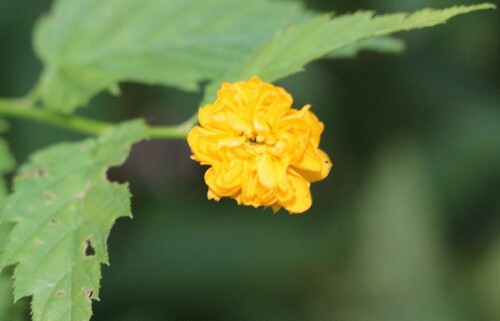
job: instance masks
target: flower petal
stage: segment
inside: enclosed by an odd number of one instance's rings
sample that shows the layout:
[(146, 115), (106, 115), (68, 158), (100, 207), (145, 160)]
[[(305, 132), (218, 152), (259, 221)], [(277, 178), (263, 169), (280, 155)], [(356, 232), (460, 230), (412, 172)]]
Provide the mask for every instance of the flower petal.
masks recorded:
[(299, 214), (304, 212), (310, 208), (312, 204), (312, 200), (309, 187), (309, 183), (304, 180), (303, 178), (298, 175), (290, 174), (288, 177), (289, 184), (294, 191), (294, 197), (289, 201), (281, 205), (292, 214)]
[(267, 188), (275, 188), (277, 184), (276, 173), (273, 157), (269, 154), (262, 154), (259, 159), (258, 162), (257, 172), (260, 183)]
[(305, 152), (302, 159), (298, 163), (294, 163), (293, 166), (297, 172), (309, 182), (313, 182), (318, 181), (324, 179), (328, 175), (331, 168), (332, 164), (329, 157), (325, 152), (318, 148), (309, 147)]

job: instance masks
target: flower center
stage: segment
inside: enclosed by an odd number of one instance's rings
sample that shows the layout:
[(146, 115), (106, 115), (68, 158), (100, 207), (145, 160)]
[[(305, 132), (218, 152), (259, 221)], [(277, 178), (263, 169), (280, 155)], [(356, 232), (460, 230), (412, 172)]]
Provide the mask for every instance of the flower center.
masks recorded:
[(285, 143), (279, 140), (270, 133), (257, 133), (254, 131), (247, 131), (243, 133), (246, 139), (245, 144), (246, 148), (251, 150), (259, 154), (263, 154), (263, 153), (281, 150), (281, 149), (284, 144)]

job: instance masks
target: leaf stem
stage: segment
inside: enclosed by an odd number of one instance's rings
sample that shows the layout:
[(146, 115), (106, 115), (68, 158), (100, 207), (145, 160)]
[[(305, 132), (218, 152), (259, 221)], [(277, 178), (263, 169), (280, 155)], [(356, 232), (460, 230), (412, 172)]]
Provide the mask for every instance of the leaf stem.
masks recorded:
[[(18, 99), (0, 99), (0, 116), (7, 116), (22, 119), (30, 120), (55, 126), (88, 135), (99, 135), (110, 129), (114, 128), (116, 125), (111, 123), (99, 121), (93, 119), (77, 116), (58, 113), (38, 108), (33, 107), (31, 99), (22, 98)], [(174, 126), (148, 126), (148, 134), (150, 138), (167, 139), (185, 139), (193, 124), (185, 122)]]

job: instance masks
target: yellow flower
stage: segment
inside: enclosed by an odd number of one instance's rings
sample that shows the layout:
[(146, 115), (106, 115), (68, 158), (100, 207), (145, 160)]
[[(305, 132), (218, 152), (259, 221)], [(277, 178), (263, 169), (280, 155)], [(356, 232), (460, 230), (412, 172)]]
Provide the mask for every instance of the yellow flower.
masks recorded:
[(205, 180), (209, 188), (208, 198), (218, 200), (223, 197), (234, 198), (239, 204), (271, 207), (276, 212), (282, 207), (291, 213), (302, 213), (311, 207), (310, 183), (321, 180), (327, 176), (332, 165), (327, 154), (318, 148), (323, 125), (310, 110), (310, 105), (306, 105), (300, 110), (292, 109), (293, 97), (283, 89), (262, 81), (256, 76), (245, 82), (223, 83), (215, 101), (200, 108), (198, 118), (200, 126), (195, 126), (188, 135), (188, 142), (193, 153), (192, 159), (210, 167), (205, 174)]

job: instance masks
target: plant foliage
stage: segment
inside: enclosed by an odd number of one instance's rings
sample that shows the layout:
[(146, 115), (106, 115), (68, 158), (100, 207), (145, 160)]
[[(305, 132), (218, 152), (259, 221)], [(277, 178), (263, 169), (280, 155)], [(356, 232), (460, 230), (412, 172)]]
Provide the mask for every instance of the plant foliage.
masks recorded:
[[(0, 273), (0, 320), (12, 320), (12, 303), (13, 299), (12, 294), (12, 288), (11, 275), (6, 271)], [(2, 177), (13, 169), (15, 162), (13, 157), (10, 153), (7, 143), (3, 138), (0, 138), (0, 208), (3, 208), (8, 194), (6, 183)], [(0, 250), (3, 250), (3, 246), (11, 230), (11, 224), (2, 221), (0, 216)], [(7, 123), (1, 120), (0, 121), (0, 132), (4, 132), (7, 128)]]
[[(202, 81), (207, 83), (204, 100), (211, 98), (222, 81), (242, 80), (256, 75), (269, 82), (277, 80), (302, 70), (307, 63), (322, 58), (354, 57), (359, 51), (400, 52), (404, 47), (401, 41), (388, 35), (400, 31), (434, 26), (460, 14), (495, 7), (490, 4), (454, 7), (442, 10), (425, 9), (412, 14), (405, 13), (378, 15), (368, 11), (334, 17), (305, 10), (301, 5), (292, 2), (264, 0), (242, 1), (226, 0), (55, 0), (50, 12), (40, 19), (34, 30), (34, 48), (43, 65), (43, 70), (34, 90), (22, 101), (28, 104), (21, 109), (10, 108), (5, 101), (0, 108), (7, 113), (67, 127), (84, 128), (88, 122), (69, 122), (72, 113), (99, 93), (107, 90), (117, 94), (119, 82), (130, 81), (169, 86), (188, 91), (198, 90)], [(14, 299), (31, 296), (33, 321), (88, 321), (92, 315), (91, 301), (99, 298), (100, 263), (108, 263), (106, 239), (117, 217), (130, 216), (130, 196), (127, 186), (109, 182), (106, 176), (107, 169), (124, 161), (134, 143), (147, 138), (148, 128), (141, 120), (113, 126), (102, 135), (79, 142), (60, 144), (35, 152), (15, 176), (13, 190), (0, 217), (0, 267), (14, 266)], [(0, 318), (6, 318), (10, 307), (2, 301), (10, 287), (10, 276), (3, 273), (0, 277)], [(4, 142), (0, 140), (0, 174), (12, 169), (13, 162)], [(6, 190), (0, 183), (0, 207), (3, 207)], [(93, 129), (98, 131), (103, 127), (99, 124)], [(197, 106), (190, 106), (194, 112)]]
[(127, 186), (108, 182), (106, 172), (109, 167), (119, 165), (124, 161), (132, 144), (145, 138), (144, 126), (140, 121), (125, 124), (101, 137), (86, 140), (77, 144), (68, 143), (57, 145), (34, 154), (28, 163), (22, 166), (15, 178), (14, 191), (7, 203), (3, 216), (3, 220), (15, 223), (1, 260), (2, 267), (17, 263), (14, 275), (15, 281), (14, 299), (33, 295), (32, 310), (34, 320), (54, 321), (65, 320), (89, 320), (91, 315), (91, 300), (99, 298), (100, 263), (108, 263), (106, 241), (110, 230), (116, 219), (122, 216), (130, 216), (130, 196)]
[(246, 1), (216, 0), (197, 1), (193, 0), (150, 1), (134, 0), (60, 0), (55, 2), (52, 12), (39, 22), (35, 34), (35, 49), (45, 66), (40, 86), (43, 100), (47, 108), (70, 113), (78, 106), (86, 104), (89, 99), (102, 90), (108, 89), (116, 91), (118, 81), (130, 80), (171, 86), (186, 90), (195, 90), (202, 80), (214, 80), (215, 86), (222, 80), (246, 79), (255, 74), (268, 81), (274, 81), (301, 70), (305, 64), (364, 39), (411, 29), (433, 26), (459, 14), (490, 7), (486, 4), (466, 7), (455, 7), (443, 10), (424, 10), (410, 15), (402, 13), (375, 17), (373, 12), (361, 12), (332, 19), (330, 15), (316, 14), (304, 10), (295, 3), (271, 2), (266, 0)]

